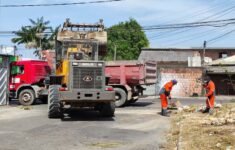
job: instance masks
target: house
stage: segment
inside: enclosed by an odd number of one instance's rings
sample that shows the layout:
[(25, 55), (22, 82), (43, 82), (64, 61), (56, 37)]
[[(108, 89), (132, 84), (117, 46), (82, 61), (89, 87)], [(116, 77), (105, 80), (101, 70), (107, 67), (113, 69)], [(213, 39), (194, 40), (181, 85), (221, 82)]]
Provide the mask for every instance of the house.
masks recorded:
[(232, 56), (216, 60), (212, 61), (212, 63), (208, 66), (206, 66), (206, 74), (211, 77), (211, 79), (215, 82), (216, 88), (216, 94), (219, 95), (235, 95), (235, 55), (233, 56)]

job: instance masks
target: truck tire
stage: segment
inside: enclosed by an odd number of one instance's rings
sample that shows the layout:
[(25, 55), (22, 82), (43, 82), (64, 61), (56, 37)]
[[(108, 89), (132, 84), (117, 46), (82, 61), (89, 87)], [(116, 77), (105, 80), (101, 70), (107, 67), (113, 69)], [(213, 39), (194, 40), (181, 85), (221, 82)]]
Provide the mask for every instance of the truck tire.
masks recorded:
[(125, 104), (127, 99), (127, 95), (125, 91), (123, 89), (119, 88), (114, 88), (115, 94), (115, 101), (116, 99), (115, 104), (116, 107), (121, 107), (125, 105), (123, 104)]
[(59, 95), (58, 86), (55, 85), (51, 85), (50, 87), (49, 85), (48, 101), (48, 117), (51, 118), (60, 118), (61, 116), (61, 105), (59, 99)]
[(21, 91), (19, 95), (19, 101), (21, 105), (26, 106), (32, 105), (35, 101), (35, 94), (33, 90), (29, 89), (25, 89)]
[(113, 117), (114, 116), (115, 108), (115, 103), (113, 102), (109, 102), (111, 103), (105, 103), (101, 105), (100, 112), (103, 117)]

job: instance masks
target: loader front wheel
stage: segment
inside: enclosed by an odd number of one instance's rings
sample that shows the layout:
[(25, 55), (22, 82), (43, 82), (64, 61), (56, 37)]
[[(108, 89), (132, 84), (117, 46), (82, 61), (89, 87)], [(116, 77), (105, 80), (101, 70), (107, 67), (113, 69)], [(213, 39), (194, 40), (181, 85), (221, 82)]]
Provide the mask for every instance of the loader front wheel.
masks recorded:
[(48, 117), (51, 118), (60, 118), (61, 116), (61, 105), (59, 99), (59, 89), (58, 91), (59, 86), (55, 85), (50, 85), (49, 89), (48, 100)]
[(109, 102), (111, 103), (105, 103), (101, 105), (100, 112), (103, 117), (113, 117), (114, 116), (115, 108), (115, 103), (113, 102)]

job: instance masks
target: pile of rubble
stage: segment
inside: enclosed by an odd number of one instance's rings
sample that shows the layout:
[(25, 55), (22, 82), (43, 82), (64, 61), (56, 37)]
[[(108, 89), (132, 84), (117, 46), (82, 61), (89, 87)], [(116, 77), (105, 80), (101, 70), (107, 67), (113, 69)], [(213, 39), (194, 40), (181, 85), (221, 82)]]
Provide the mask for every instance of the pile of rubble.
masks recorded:
[(217, 108), (215, 112), (211, 117), (210, 117), (206, 119), (205, 118), (203, 124), (206, 125), (222, 126), (224, 125), (235, 124), (235, 107), (231, 108), (228, 108), (226, 112), (224, 109), (218, 110)]
[[(213, 113), (209, 114), (210, 116), (203, 119), (202, 125), (210, 125), (219, 126), (229, 124), (235, 124), (235, 107), (231, 106), (232, 104), (229, 107), (228, 104), (225, 104), (224, 109), (223, 107), (220, 103), (216, 103), (215, 106)], [(169, 109), (175, 109), (176, 111), (174, 112), (175, 114), (180, 113), (192, 113), (201, 112), (207, 107), (204, 105), (189, 105), (191, 106), (185, 105), (184, 106), (178, 101), (171, 103)]]
[(171, 130), (168, 136), (168, 140), (167, 149), (178, 149), (180, 146), (180, 149), (186, 149), (197, 150), (199, 146), (201, 150), (202, 149), (225, 149), (230, 150), (235, 149), (235, 103), (226, 104), (220, 105), (222, 104), (216, 104), (214, 110), (213, 114), (204, 114), (200, 112), (206, 108), (202, 105), (193, 105), (189, 106), (185, 105), (185, 106), (181, 105), (180, 102), (176, 102), (170, 107), (174, 108), (171, 119), (172, 125)]

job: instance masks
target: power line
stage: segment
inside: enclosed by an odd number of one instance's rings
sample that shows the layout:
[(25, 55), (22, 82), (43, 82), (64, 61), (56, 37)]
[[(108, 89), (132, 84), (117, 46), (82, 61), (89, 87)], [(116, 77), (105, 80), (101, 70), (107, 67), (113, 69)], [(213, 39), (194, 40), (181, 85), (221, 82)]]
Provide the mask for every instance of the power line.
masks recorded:
[[(188, 27), (192, 27), (196, 26), (194, 27), (201, 26), (213, 26), (218, 27), (216, 26), (220, 27), (220, 25), (215, 23), (224, 23), (226, 26), (227, 22), (228, 24), (233, 23), (235, 23), (231, 21), (235, 21), (235, 18), (229, 18), (231, 19), (216, 20), (206, 21), (202, 21), (187, 23), (173, 24), (159, 25), (155, 25), (143, 27), (144, 30), (159, 29), (166, 29), (173, 28)], [(223, 24), (222, 26), (224, 26)]]
[(235, 29), (231, 30), (230, 31), (220, 35), (207, 41), (207, 42), (211, 44), (215, 42), (216, 41), (217, 41), (222, 38), (233, 33), (234, 31), (235, 33)]
[[(183, 23), (179, 24), (172, 24), (160, 25), (144, 26), (142, 27), (142, 31), (155, 30), (167, 29), (182, 28), (202, 27), (210, 26), (213, 27), (223, 27), (231, 24), (235, 24), (235, 18), (229, 18), (231, 19), (215, 20), (200, 22)], [(107, 31), (114, 32), (120, 32), (122, 31), (127, 32), (125, 31), (133, 32), (131, 31), (135, 32), (137, 30), (127, 29), (107, 29)], [(0, 31), (0, 34), (15, 34), (19, 31)], [(45, 34), (48, 33), (48, 34), (53, 33), (50, 31), (46, 31)]]
[(61, 6), (76, 5), (81, 5), (88, 4), (103, 3), (107, 3), (114, 2), (125, 1), (123, 0), (100, 0), (98, 1), (82, 2), (66, 3), (62, 3), (46, 4), (31, 4), (15, 5), (0, 5), (0, 7), (9, 7), (7, 8), (12, 7), (43, 7), (48, 6), (46, 7), (51, 6)]
[[(207, 31), (193, 34), (191, 35), (186, 36), (183, 38), (178, 39), (173, 42), (175, 43), (170, 43), (169, 46), (173, 46), (176, 45), (190, 41), (194, 40), (195, 39), (200, 39), (211, 34), (213, 34), (213, 31), (215, 31), (218, 29), (214, 29)], [(223, 30), (225, 30), (224, 28)]]
[[(233, 6), (225, 9), (223, 9), (223, 10), (216, 13), (200, 20), (198, 21), (203, 21), (210, 18), (214, 18), (216, 15), (216, 18), (219, 18), (228, 14), (232, 12), (233, 10), (234, 12), (235, 5), (231, 5)], [(181, 28), (177, 29), (177, 27), (174, 31), (174, 29), (170, 31), (162, 32), (161, 34), (153, 36), (150, 38), (154, 39), (158, 37), (158, 38), (162, 36), (164, 37), (168, 37), (165, 35), (170, 34), (175, 34), (172, 36), (179, 34), (179, 33), (183, 33), (191, 30), (192, 28), (187, 29), (183, 30)], [(183, 31), (175, 32), (178, 30), (182, 30)]]

